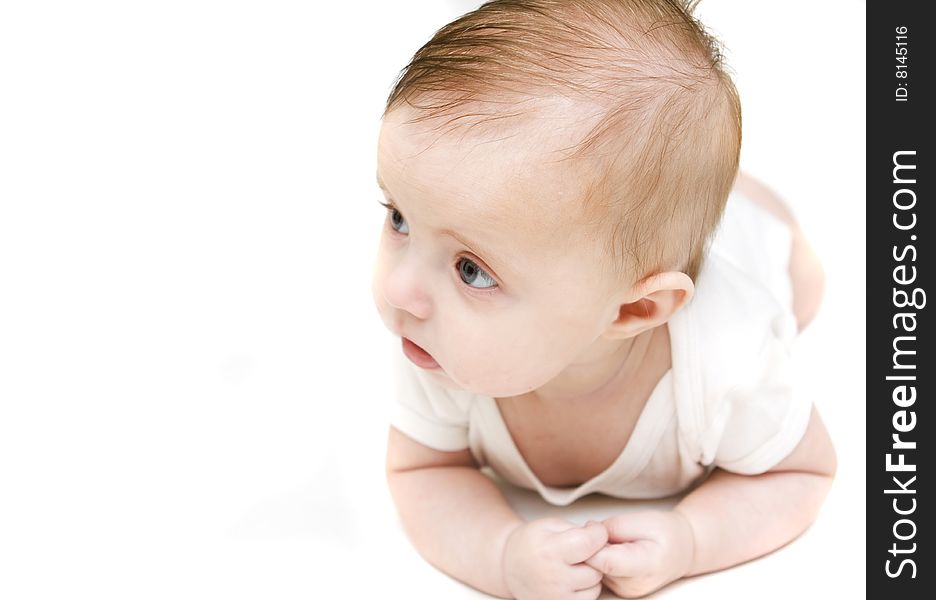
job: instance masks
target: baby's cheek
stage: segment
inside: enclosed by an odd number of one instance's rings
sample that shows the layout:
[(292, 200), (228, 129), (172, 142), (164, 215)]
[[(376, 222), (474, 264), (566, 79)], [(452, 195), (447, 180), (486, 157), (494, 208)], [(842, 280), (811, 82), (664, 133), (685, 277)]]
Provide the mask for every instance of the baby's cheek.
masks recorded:
[(530, 330), (505, 320), (499, 323), (488, 323), (484, 328), (468, 327), (456, 332), (450, 327), (451, 340), (460, 340), (453, 343), (444, 365), (447, 375), (464, 389), (483, 395), (497, 397), (512, 396), (530, 392), (543, 385), (558, 372), (558, 365), (562, 357), (550, 346), (548, 336), (530, 336)]
[(537, 357), (527, 353), (519, 353), (513, 352), (508, 355), (497, 356), (493, 355), (488, 357), (491, 361), (488, 366), (489, 379), (488, 386), (496, 392), (488, 395), (501, 396), (514, 396), (531, 392), (545, 384), (550, 378), (550, 372), (547, 365)]
[(494, 397), (507, 395), (505, 386), (510, 387), (509, 379), (505, 378), (502, 370), (503, 364), (498, 364), (497, 357), (488, 352), (468, 351), (467, 347), (462, 347), (452, 354), (449, 364), (444, 365), (447, 374), (460, 388), (477, 394)]

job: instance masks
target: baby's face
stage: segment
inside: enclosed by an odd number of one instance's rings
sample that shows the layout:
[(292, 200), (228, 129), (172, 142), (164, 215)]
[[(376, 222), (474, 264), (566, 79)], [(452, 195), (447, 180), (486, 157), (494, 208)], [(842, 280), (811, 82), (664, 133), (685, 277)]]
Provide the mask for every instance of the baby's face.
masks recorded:
[(623, 285), (610, 277), (603, 245), (579, 221), (583, 177), (554, 150), (570, 145), (562, 131), (531, 129), (529, 125), (504, 128), (502, 140), (488, 134), (483, 138), (462, 128), (443, 134), (424, 123), (406, 123), (407, 109), (396, 109), (385, 118), (379, 141), (378, 176), (388, 207), (373, 280), (373, 297), (384, 324), (396, 335), (406, 338), (432, 356), (438, 367), (424, 367), (444, 385), (494, 397), (512, 396), (535, 390), (577, 361), (615, 318)]

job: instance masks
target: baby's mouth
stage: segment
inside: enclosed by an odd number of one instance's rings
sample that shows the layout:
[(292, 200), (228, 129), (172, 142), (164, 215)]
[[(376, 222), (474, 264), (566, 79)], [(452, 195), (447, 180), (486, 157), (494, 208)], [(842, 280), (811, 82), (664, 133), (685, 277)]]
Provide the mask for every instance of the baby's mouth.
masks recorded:
[(440, 368), (438, 364), (430, 354), (407, 338), (402, 337), (402, 349), (407, 358), (416, 365), (424, 369), (435, 369)]

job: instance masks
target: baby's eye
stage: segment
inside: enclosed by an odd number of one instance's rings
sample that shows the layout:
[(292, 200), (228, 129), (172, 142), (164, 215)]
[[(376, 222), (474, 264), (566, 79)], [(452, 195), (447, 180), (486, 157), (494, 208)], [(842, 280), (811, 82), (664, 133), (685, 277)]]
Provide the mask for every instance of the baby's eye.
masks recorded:
[(409, 233), (408, 226), (402, 214), (396, 207), (388, 206), (391, 227), (397, 232), (405, 235)]
[(456, 268), (462, 281), (472, 287), (479, 289), (491, 289), (497, 285), (493, 278), (489, 275), (474, 262), (464, 257), (459, 259), (456, 264)]

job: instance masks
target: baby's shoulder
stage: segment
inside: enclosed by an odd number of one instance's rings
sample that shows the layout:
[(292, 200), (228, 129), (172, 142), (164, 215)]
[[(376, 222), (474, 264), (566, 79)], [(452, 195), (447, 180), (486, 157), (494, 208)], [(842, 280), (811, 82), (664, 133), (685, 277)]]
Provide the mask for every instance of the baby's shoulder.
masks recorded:
[[(713, 260), (708, 263), (699, 278), (696, 295), (686, 308), (672, 318), (670, 329), (672, 351), (674, 396), (679, 427), (688, 453), (706, 465), (720, 457), (737, 469), (753, 467), (730, 461), (749, 452), (757, 444), (743, 446), (727, 441), (738, 434), (741, 440), (764, 440), (766, 454), (772, 447), (766, 442), (780, 429), (792, 431), (800, 426), (807, 407), (802, 395), (795, 395), (795, 364), (792, 359), (793, 344), (796, 336), (796, 322), (792, 312), (755, 278), (729, 261)], [(758, 468), (765, 462), (752, 454), (751, 463)]]
[(789, 354), (796, 335), (796, 321), (791, 309), (757, 278), (719, 255), (711, 255), (698, 278), (694, 297), (683, 310), (674, 315), (670, 327), (674, 366), (678, 363), (694, 372), (692, 376), (719, 387), (736, 385), (758, 378), (782, 356)]

